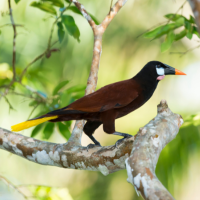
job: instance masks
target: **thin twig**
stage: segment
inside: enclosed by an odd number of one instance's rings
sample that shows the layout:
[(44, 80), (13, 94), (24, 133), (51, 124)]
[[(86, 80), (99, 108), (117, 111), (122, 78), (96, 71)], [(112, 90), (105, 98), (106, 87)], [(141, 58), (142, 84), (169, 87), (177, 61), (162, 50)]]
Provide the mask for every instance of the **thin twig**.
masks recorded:
[(20, 81), (21, 82), (24, 75), (29, 67), (34, 63), (40, 59), (46, 54), (46, 49), (43, 53), (38, 56), (32, 61), (28, 64), (22, 72), (20, 78), (19, 82)]
[[(13, 26), (12, 23), (6, 23), (8, 24), (0, 25), (0, 29), (1, 28), (8, 26)], [(20, 27), (24, 27), (24, 25), (19, 24), (15, 24), (16, 28), (17, 26)]]
[(10, 187), (14, 189), (15, 190), (20, 194), (26, 199), (28, 199), (28, 197), (24, 194), (14, 185), (4, 177), (0, 175), (0, 179), (6, 184)]
[(13, 81), (17, 80), (16, 79), (16, 70), (15, 66), (16, 62), (16, 35), (17, 37), (16, 25), (15, 25), (13, 16), (12, 11), (11, 4), (11, 0), (8, 0), (9, 9), (10, 13), (10, 17), (13, 28), (14, 33), (13, 40), (13, 58), (12, 62), (13, 72)]
[(111, 12), (112, 8), (113, 0), (111, 0), (110, 8), (109, 12)]
[(38, 103), (36, 106), (35, 105), (28, 117), (29, 120), (31, 116), (35, 110), (39, 105)]
[(189, 52), (190, 52), (200, 47), (200, 45), (197, 46), (189, 49), (184, 52), (170, 52), (170, 54), (181, 54), (181, 56), (182, 56), (188, 53)]

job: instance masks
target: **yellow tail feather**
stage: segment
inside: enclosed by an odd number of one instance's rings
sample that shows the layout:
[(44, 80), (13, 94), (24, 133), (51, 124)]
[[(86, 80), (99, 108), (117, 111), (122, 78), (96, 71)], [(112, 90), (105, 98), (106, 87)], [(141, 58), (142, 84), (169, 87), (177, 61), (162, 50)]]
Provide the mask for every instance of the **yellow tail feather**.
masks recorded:
[(19, 131), (29, 128), (33, 126), (35, 126), (44, 122), (54, 119), (58, 118), (58, 116), (53, 116), (49, 117), (46, 117), (38, 119), (27, 121), (11, 126), (12, 131)]

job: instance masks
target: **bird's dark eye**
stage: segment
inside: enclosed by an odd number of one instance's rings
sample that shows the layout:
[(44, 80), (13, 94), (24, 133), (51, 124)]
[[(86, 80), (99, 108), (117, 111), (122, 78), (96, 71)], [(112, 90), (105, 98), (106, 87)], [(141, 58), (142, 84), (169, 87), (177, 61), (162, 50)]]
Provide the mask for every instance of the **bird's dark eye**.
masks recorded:
[(161, 65), (156, 65), (156, 68), (161, 68)]

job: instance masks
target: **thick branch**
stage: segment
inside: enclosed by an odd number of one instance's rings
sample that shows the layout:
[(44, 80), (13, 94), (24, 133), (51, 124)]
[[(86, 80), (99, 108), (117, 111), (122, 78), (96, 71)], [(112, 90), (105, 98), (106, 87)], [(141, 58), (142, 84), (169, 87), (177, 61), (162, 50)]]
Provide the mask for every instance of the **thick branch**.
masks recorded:
[(94, 171), (100, 171), (102, 174), (107, 175), (110, 173), (123, 169), (125, 169), (125, 160), (130, 154), (134, 137), (130, 139), (126, 140), (117, 148), (115, 146), (99, 147), (94, 148), (87, 150), (87, 147), (77, 146), (72, 146), (67, 144), (69, 143), (59, 144), (41, 141), (28, 137), (8, 131), (9, 130), (0, 129), (0, 148), (22, 157), (29, 160), (39, 164), (56, 166), (66, 168), (78, 169)]
[(198, 0), (188, 0), (192, 9), (195, 19), (198, 29), (199, 35), (200, 33), (200, 1)]
[[(97, 147), (87, 150), (87, 147), (77, 146), (73, 140), (63, 144), (59, 144), (41, 141), (2, 129), (0, 129), (0, 148), (39, 164), (56, 166), (66, 168), (80, 169), (85, 170), (100, 171), (102, 174), (107, 175), (111, 173), (125, 168), (125, 159), (128, 158), (126, 161), (129, 180), (142, 194), (150, 195), (150, 182), (152, 185), (151, 187), (160, 187), (161, 189), (161, 184), (157, 179), (155, 175), (155, 168), (160, 152), (168, 142), (174, 138), (178, 132), (179, 128), (183, 121), (180, 115), (172, 113), (167, 107), (165, 102), (159, 105), (158, 110), (158, 114), (152, 121), (139, 131), (137, 135), (131, 138), (125, 140), (117, 146)], [(140, 185), (140, 180), (143, 183)]]
[(133, 144), (133, 148), (130, 156), (126, 161), (126, 166), (128, 177), (128, 181), (134, 185), (136, 190), (138, 190), (144, 199), (153, 200), (159, 199), (160, 200), (172, 200), (174, 199), (171, 195), (157, 178), (155, 172), (156, 165), (160, 154), (162, 150), (169, 142), (175, 138), (183, 121), (182, 117), (180, 115), (172, 113), (167, 104), (164, 100), (158, 105), (158, 113), (156, 117), (148, 123), (145, 127), (140, 129), (134, 140)]

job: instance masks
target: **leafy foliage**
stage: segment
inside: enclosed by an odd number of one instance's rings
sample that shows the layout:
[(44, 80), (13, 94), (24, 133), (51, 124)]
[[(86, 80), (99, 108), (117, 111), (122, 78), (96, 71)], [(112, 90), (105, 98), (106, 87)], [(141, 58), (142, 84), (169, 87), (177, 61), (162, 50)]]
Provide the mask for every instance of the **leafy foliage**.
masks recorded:
[(78, 43), (80, 40), (80, 32), (77, 26), (73, 17), (69, 15), (62, 15), (62, 21), (65, 26), (65, 27), (70, 35), (74, 37), (76, 40), (77, 38)]
[(52, 5), (56, 6), (61, 8), (64, 7), (64, 3), (63, 0), (41, 0), (44, 2), (48, 2), (52, 3)]
[(177, 177), (181, 178), (184, 175), (182, 174), (184, 170), (188, 165), (189, 156), (193, 154), (195, 152), (200, 152), (200, 141), (199, 126), (194, 126), (193, 124), (187, 125), (180, 129), (179, 133), (176, 138), (172, 141), (163, 149), (159, 158), (158, 163), (156, 169), (156, 173), (158, 177), (161, 181), (169, 190), (172, 194), (174, 192), (173, 189), (174, 189), (173, 185), (175, 185), (174, 180), (178, 181)]
[[(160, 38), (165, 35), (165, 39), (161, 46), (161, 51), (163, 52), (167, 50), (171, 47), (172, 43), (181, 39), (186, 36), (188, 39), (192, 39), (192, 38), (194, 34), (198, 36), (200, 39), (200, 36), (197, 30), (196, 24), (195, 23), (195, 19), (191, 16), (190, 15), (190, 19), (188, 19), (182, 15), (178, 14), (168, 14), (164, 17), (168, 19), (168, 22), (164, 25), (158, 27), (144, 34), (144, 37), (149, 38), (155, 39)], [(180, 30), (181, 27), (181, 32)]]
[(61, 43), (63, 41), (65, 34), (64, 28), (62, 22), (58, 22), (57, 24), (58, 28), (58, 34), (59, 42)]
[(51, 4), (48, 2), (32, 2), (30, 5), (30, 6), (38, 8), (46, 12), (50, 13), (54, 15), (58, 14), (57, 13), (55, 9), (52, 4)]
[(20, 0), (14, 0), (16, 4), (20, 2)]

